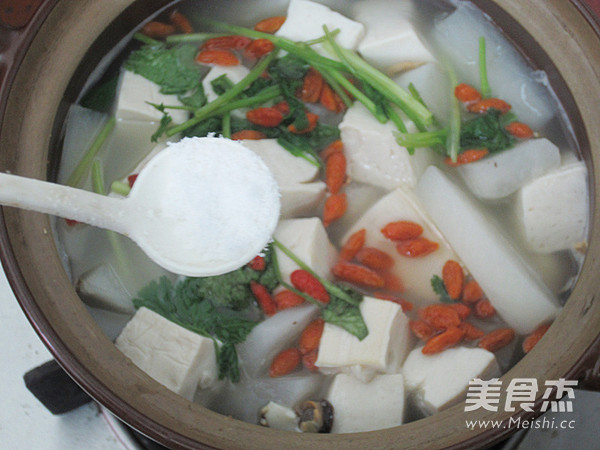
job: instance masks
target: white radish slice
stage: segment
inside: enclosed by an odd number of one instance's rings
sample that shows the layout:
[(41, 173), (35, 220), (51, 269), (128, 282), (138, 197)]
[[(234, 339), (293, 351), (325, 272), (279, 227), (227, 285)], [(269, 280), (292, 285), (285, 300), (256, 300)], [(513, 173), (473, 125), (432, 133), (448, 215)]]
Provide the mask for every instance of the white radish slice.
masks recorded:
[(554, 318), (558, 311), (558, 303), (555, 297), (513, 247), (510, 242), (467, 194), (437, 167), (432, 166), (426, 170), (417, 186), (416, 192), (426, 211), (482, 288), (501, 317), (520, 334), (530, 333), (540, 324)]

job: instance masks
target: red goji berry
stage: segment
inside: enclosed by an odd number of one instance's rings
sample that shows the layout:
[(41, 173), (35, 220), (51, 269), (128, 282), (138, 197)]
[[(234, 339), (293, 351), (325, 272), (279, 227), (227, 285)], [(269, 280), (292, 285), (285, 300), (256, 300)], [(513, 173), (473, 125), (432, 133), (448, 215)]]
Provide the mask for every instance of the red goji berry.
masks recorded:
[(360, 249), (364, 246), (366, 239), (366, 229), (363, 228), (353, 233), (344, 244), (341, 249), (339, 255), (339, 259), (349, 261), (353, 259)]
[(234, 35), (227, 36), (221, 36), (212, 38), (205, 41), (201, 46), (201, 50), (241, 50), (246, 48), (252, 41), (252, 39), (244, 36)]
[(442, 269), (442, 278), (444, 286), (450, 298), (456, 300), (461, 297), (464, 281), (464, 273), (460, 264), (453, 260), (447, 260)]
[(462, 322), (458, 312), (449, 305), (441, 304), (434, 304), (425, 307), (419, 310), (419, 317), (434, 328), (436, 330), (442, 330), (457, 326)]
[(505, 127), (508, 132), (515, 137), (519, 139), (528, 139), (532, 138), (534, 134), (531, 128), (526, 124), (519, 122), (512, 122)]
[(233, 66), (241, 64), (238, 57), (229, 50), (215, 49), (213, 50), (204, 50), (199, 53), (196, 57), (196, 61), (200, 63), (207, 64), (213, 64), (223, 66)]
[(323, 76), (314, 68), (310, 67), (307, 72), (304, 78), (303, 83), (301, 90), (299, 94), (299, 98), (304, 102), (313, 103), (318, 101), (324, 84)]
[(331, 270), (333, 274), (338, 278), (345, 281), (362, 286), (379, 289), (383, 288), (385, 284), (384, 278), (379, 274), (373, 270), (363, 266), (343, 261), (340, 261), (334, 265)]
[(155, 21), (151, 21), (144, 25), (141, 30), (141, 33), (151, 38), (156, 39), (162, 39), (169, 36), (173, 34), (177, 31), (175, 25), (168, 24), (161, 22)]
[(347, 209), (347, 198), (345, 193), (338, 193), (329, 196), (325, 201), (323, 212), (323, 224), (326, 228), (333, 222), (341, 218), (345, 213)]
[(511, 105), (503, 100), (495, 98), (488, 98), (469, 104), (467, 108), (469, 112), (484, 114), (491, 109), (495, 109), (499, 111), (504, 114), (510, 111)]
[(447, 165), (453, 167), (457, 167), (466, 164), (472, 163), (480, 160), (486, 156), (490, 152), (486, 149), (468, 149), (457, 155), (456, 161), (452, 161), (451, 157), (445, 157), (444, 161)]
[(305, 113), (308, 120), (308, 127), (301, 129), (297, 129), (294, 123), (288, 126), (289, 131), (295, 134), (305, 134), (310, 132), (314, 130), (318, 123), (319, 115), (312, 113)]
[(358, 251), (355, 257), (357, 261), (365, 266), (375, 270), (387, 270), (393, 267), (394, 263), (394, 259), (387, 253), (377, 248), (373, 247), (364, 247)]
[(509, 344), (513, 340), (515, 336), (515, 331), (511, 328), (503, 328), (492, 331), (480, 339), (478, 347), (482, 348), (491, 352), (495, 352)]
[(251, 59), (258, 59), (271, 52), (274, 50), (275, 46), (272, 42), (266, 39), (256, 39), (247, 46), (244, 51), (244, 57)]
[(266, 262), (263, 256), (259, 255), (258, 255), (252, 259), (248, 264), (248, 266), (252, 269), (256, 271), (264, 271), (266, 267)]
[(387, 238), (393, 240), (406, 240), (415, 239), (419, 237), (423, 232), (423, 228), (420, 224), (410, 221), (395, 221), (387, 224), (381, 229), (381, 233)]
[(246, 116), (247, 120), (254, 124), (265, 127), (277, 127), (283, 120), (283, 115), (281, 111), (272, 107), (260, 107), (246, 112)]
[(346, 179), (346, 158), (343, 152), (336, 152), (327, 159), (325, 163), (325, 182), (331, 194), (337, 194), (343, 186)]
[(436, 354), (456, 345), (461, 342), (464, 336), (464, 331), (457, 327), (452, 327), (428, 339), (422, 350), (422, 354)]
[(264, 19), (259, 22), (254, 26), (254, 30), (266, 33), (272, 34), (279, 30), (279, 29), (283, 24), (287, 18), (284, 16), (275, 16)]
[(193, 32), (193, 28), (190, 22), (186, 16), (181, 13), (177, 11), (173, 11), (171, 14), (169, 19), (172, 25), (173, 25), (181, 32), (185, 34), (189, 34)]
[(256, 140), (265, 139), (266, 135), (259, 131), (255, 130), (251, 130), (241, 130), (232, 134), (231, 137), (232, 140)]
[(325, 323), (322, 318), (318, 318), (309, 324), (303, 331), (300, 336), (298, 344), (298, 348), (301, 354), (304, 355), (315, 350), (319, 348), (320, 341), (324, 328)]
[(523, 351), (526, 353), (530, 352), (534, 347), (541, 339), (545, 334), (549, 328), (550, 328), (551, 324), (544, 324), (539, 326), (530, 334), (523, 340), (522, 347)]
[(273, 299), (277, 305), (277, 310), (282, 310), (298, 306), (304, 303), (305, 299), (301, 296), (291, 291), (286, 289), (278, 292), (274, 295)]
[(435, 251), (439, 248), (439, 243), (431, 241), (422, 237), (418, 238), (399, 242), (396, 246), (398, 253), (404, 256), (413, 258), (425, 256)]
[(290, 273), (290, 280), (293, 286), (300, 291), (309, 295), (319, 301), (326, 304), (330, 302), (330, 297), (327, 291), (321, 282), (314, 276), (306, 270), (298, 269)]
[(269, 371), (270, 377), (277, 377), (289, 374), (295, 370), (300, 365), (301, 359), (301, 355), (298, 349), (294, 348), (289, 348), (276, 355), (271, 364)]
[(475, 102), (482, 99), (480, 92), (472, 86), (465, 83), (461, 83), (456, 86), (454, 92), (455, 96), (460, 102), (465, 103)]
[(265, 314), (265, 315), (270, 316), (274, 315), (277, 311), (277, 305), (269, 292), (266, 287), (253, 280), (250, 283), (250, 288), (257, 302)]
[(409, 320), (409, 327), (412, 332), (417, 338), (421, 340), (426, 341), (433, 336), (434, 331), (431, 326), (422, 320)]

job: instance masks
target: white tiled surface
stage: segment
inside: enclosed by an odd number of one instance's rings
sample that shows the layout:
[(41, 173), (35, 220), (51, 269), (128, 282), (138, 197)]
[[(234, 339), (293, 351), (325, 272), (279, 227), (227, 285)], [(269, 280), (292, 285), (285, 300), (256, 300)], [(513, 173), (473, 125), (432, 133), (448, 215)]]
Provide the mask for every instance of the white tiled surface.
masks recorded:
[(78, 449), (95, 450), (123, 450), (128, 447), (118, 440), (110, 429), (104, 417), (95, 403), (90, 403), (68, 413), (57, 416), (51, 414), (25, 387), (23, 374), (53, 358), (30, 325), (15, 298), (8, 284), (4, 272), (0, 269), (0, 448), (16, 450), (74, 450)]

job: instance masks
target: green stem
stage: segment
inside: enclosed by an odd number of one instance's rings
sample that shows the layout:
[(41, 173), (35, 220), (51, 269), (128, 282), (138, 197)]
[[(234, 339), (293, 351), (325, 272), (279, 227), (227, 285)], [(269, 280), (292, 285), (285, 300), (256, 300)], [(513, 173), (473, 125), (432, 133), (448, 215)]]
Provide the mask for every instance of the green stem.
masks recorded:
[[(127, 275), (130, 279), (134, 279), (131, 274), (131, 269), (128, 257), (119, 240), (120, 239), (119, 234), (111, 230), (106, 230), (107, 235), (115, 256), (119, 268), (119, 272)], [(104, 184), (104, 180), (102, 164), (99, 160), (94, 160), (93, 162), (91, 171), (93, 191), (100, 195), (106, 195)]]
[(480, 83), (481, 93), (484, 98), (489, 98), (491, 95), (491, 89), (489, 83), (487, 72), (486, 42), (483, 36), (479, 38), (479, 61), (480, 79)]
[(151, 38), (141, 33), (134, 33), (133, 38), (145, 44), (153, 46), (159, 46), (164, 44), (162, 42)]
[(222, 136), (226, 138), (230, 138), (231, 136), (231, 114), (229, 111), (222, 115)]
[(277, 52), (273, 50), (267, 57), (263, 59), (239, 82), (230, 89), (214, 100), (197, 110), (193, 118), (179, 125), (167, 130), (166, 135), (170, 137), (195, 125), (205, 119), (216, 110), (224, 106), (240, 94), (265, 71), (276, 56)]
[(72, 187), (80, 187), (83, 177), (88, 171), (94, 159), (101, 148), (114, 129), (116, 124), (116, 119), (112, 116), (102, 128), (70, 176), (67, 180), (65, 184)]
[(446, 142), (446, 147), (448, 155), (451, 158), (452, 162), (456, 162), (460, 149), (461, 118), (460, 107), (458, 100), (454, 94), (455, 87), (457, 86), (458, 82), (457, 76), (453, 68), (447, 63), (446, 68), (450, 81), (449, 85), (450, 87), (450, 92), (448, 93), (450, 100), (450, 109), (451, 107), (449, 126)]
[(166, 38), (166, 43), (171, 44), (188, 43), (193, 42), (193, 43), (205, 41), (212, 38), (225, 36), (225, 33), (192, 33), (188, 34), (171, 35)]

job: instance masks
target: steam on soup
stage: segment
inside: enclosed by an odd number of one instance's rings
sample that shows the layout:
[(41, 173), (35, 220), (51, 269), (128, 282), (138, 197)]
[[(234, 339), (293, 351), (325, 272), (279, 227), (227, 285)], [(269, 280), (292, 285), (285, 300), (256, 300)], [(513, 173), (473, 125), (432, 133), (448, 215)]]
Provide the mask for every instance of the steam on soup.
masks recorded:
[(171, 142), (186, 136), (216, 135), (239, 140), (265, 160), (279, 184), (283, 211), (271, 244), (244, 267), (219, 277), (185, 278), (156, 267), (126, 238), (87, 226), (59, 220), (56, 233), (65, 252), (65, 264), (90, 312), (128, 358), (169, 388), (216, 411), (251, 423), (304, 432), (353, 432), (391, 427), (434, 413), (462, 400), (470, 379), (498, 377), (531, 349), (551, 324), (571, 290), (584, 255), (588, 216), (587, 174), (570, 133), (569, 125), (542, 72), (531, 69), (491, 22), (469, 2), (387, 1), (319, 2), (296, 0), (288, 2), (184, 3), (143, 25), (119, 56), (124, 60), (118, 71), (98, 71), (78, 103), (73, 106), (66, 125), (60, 181), (115, 196), (126, 196), (144, 162)]

